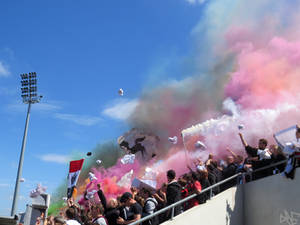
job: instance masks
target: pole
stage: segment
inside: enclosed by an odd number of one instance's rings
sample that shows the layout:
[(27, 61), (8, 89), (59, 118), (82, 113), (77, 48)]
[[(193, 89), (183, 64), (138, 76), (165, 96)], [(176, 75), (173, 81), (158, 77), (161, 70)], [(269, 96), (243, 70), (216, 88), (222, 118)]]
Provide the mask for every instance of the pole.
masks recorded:
[(22, 174), (24, 155), (26, 145), (27, 135), (28, 126), (30, 115), (31, 103), (29, 100), (27, 114), (26, 120), (24, 133), (23, 137), (21, 153), (19, 161), (18, 171), (15, 186), (14, 195), (12, 207), (11, 214), (11, 216), (14, 216), (16, 211), (17, 205), (18, 196), (19, 188), (20, 178)]

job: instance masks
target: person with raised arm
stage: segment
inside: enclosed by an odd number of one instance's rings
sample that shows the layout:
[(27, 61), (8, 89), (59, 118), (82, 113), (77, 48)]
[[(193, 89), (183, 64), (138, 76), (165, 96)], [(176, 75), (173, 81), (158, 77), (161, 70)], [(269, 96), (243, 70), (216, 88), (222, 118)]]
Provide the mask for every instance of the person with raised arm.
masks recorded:
[[(272, 154), (267, 148), (268, 143), (266, 139), (259, 139), (258, 143), (258, 147), (256, 148), (249, 145), (248, 144), (245, 140), (242, 134), (243, 133), (239, 133), (240, 138), (242, 143), (245, 148), (245, 150), (250, 158), (248, 159), (252, 161), (252, 166), (253, 170), (263, 167), (270, 164), (271, 162), (271, 156)], [(253, 177), (256, 179), (258, 179), (264, 177), (268, 175), (268, 171), (260, 171), (262, 172), (255, 173)]]

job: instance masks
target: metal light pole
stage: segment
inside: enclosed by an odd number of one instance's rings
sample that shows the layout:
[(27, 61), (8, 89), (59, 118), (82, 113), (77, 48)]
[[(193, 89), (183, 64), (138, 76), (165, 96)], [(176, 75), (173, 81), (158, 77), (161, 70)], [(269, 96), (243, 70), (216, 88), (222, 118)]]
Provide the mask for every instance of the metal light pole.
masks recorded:
[(23, 103), (28, 104), (28, 107), (26, 120), (24, 134), (22, 144), (21, 154), (20, 156), (18, 169), (16, 181), (15, 186), (14, 195), (11, 212), (11, 216), (14, 216), (16, 211), (17, 205), (18, 196), (20, 179), (22, 174), (22, 170), (25, 150), (27, 137), (28, 126), (30, 115), (31, 104), (38, 103), (42, 97), (43, 96), (37, 96), (37, 83), (36, 74), (37, 73), (34, 72), (27, 74), (21, 74), (21, 89), (22, 93)]

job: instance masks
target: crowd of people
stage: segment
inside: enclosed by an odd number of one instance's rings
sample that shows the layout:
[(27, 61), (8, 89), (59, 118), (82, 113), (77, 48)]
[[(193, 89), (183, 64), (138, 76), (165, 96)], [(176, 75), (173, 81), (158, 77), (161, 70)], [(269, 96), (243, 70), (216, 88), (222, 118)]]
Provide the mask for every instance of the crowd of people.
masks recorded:
[[(49, 217), (44, 220), (44, 225), (81, 225), (90, 225), (94, 224), (103, 225), (111, 225), (130, 224), (143, 218), (192, 194), (197, 194), (196, 197), (189, 200), (174, 208), (173, 215), (171, 210), (168, 210), (143, 222), (142, 225), (156, 225), (168, 220), (171, 216), (175, 216), (197, 205), (205, 203), (208, 199), (233, 186), (271, 175), (284, 172), (286, 166), (285, 163), (272, 166), (258, 172), (254, 172), (260, 168), (280, 162), (288, 158), (283, 152), (282, 148), (276, 145), (270, 145), (268, 148), (268, 143), (266, 139), (259, 139), (257, 147), (249, 146), (241, 133), (238, 134), (245, 149), (245, 154), (242, 155), (236, 154), (231, 150), (227, 149), (228, 153), (225, 161), (221, 160), (216, 160), (214, 155), (210, 154), (205, 162), (198, 159), (194, 161), (194, 168), (188, 166), (189, 172), (178, 177), (173, 169), (166, 171), (167, 183), (163, 183), (159, 189), (154, 191), (150, 188), (144, 187), (139, 189), (132, 187), (129, 192), (126, 192), (116, 198), (106, 199), (99, 183), (97, 186), (100, 203), (89, 202), (89, 206), (83, 209), (71, 199), (67, 201), (68, 206), (64, 213), (56, 217)], [(201, 190), (241, 172), (243, 175), (217, 186), (212, 189), (212, 193), (208, 192), (201, 193)], [(300, 136), (300, 129), (295, 134)], [(247, 154), (247, 157), (242, 156)], [(41, 224), (37, 222), (36, 225)]]

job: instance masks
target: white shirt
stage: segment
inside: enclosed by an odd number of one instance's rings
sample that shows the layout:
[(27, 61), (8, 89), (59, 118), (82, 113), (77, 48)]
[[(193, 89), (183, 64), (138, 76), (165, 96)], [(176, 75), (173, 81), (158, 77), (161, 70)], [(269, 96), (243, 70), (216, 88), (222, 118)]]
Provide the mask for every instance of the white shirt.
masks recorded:
[(66, 223), (68, 225), (81, 225), (78, 221), (74, 220), (67, 220)]
[(259, 160), (267, 159), (271, 159), (271, 156), (268, 150), (269, 149), (263, 149), (265, 150), (258, 149), (257, 154), (259, 156)]
[(158, 203), (157, 202), (155, 198), (154, 198), (148, 197), (150, 198), (147, 198), (145, 202), (144, 209), (146, 213), (150, 214), (154, 213), (154, 211)]
[(109, 225), (105, 222), (107, 221), (102, 217), (97, 218), (94, 222), (93, 220), (93, 224), (104, 225)]
[(297, 141), (287, 142), (285, 145), (283, 150), (284, 152), (285, 153), (289, 155), (291, 155), (295, 152), (299, 152), (300, 150), (300, 143), (298, 139)]

